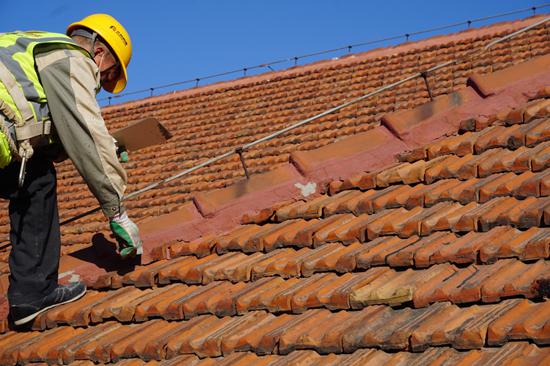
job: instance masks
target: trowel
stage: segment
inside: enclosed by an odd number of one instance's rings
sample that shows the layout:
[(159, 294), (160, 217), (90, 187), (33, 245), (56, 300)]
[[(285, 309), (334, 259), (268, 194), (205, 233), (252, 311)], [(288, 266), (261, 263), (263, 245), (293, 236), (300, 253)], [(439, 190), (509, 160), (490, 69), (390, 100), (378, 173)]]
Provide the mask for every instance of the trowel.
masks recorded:
[(135, 151), (147, 147), (165, 143), (172, 136), (168, 130), (154, 117), (148, 117), (129, 124), (128, 126), (115, 131), (111, 134), (116, 141), (119, 151)]

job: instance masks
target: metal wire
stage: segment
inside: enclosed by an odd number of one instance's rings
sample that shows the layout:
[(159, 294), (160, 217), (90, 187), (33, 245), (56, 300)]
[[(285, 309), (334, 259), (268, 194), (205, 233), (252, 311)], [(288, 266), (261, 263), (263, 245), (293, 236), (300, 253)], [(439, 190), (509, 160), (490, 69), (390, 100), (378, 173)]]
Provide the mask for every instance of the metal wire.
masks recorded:
[[(517, 35), (550, 21), (550, 16), (503, 37), (489, 43), (479, 50), (463, 57), (436, 65), (423, 71), (418, 72), (398, 81), (384, 86), (362, 96), (358, 97), (311, 117), (298, 122), (259, 139), (243, 145), (237, 148), (203, 162), (195, 166), (182, 171), (174, 175), (151, 184), (139, 190), (133, 192), (124, 197), (123, 200), (127, 200), (137, 196), (143, 193), (186, 175), (206, 166), (226, 158), (236, 153), (241, 153), (261, 143), (277, 137), (289, 131), (297, 128), (334, 112), (405, 83), (416, 78), (431, 74), (435, 71), (459, 62), (471, 57), (485, 52), (495, 45), (512, 38)], [(100, 210), (98, 207), (59, 223), (62, 225), (72, 222)]]
[(522, 13), (530, 11), (536, 12), (536, 10), (550, 7), (550, 3), (543, 3), (543, 4), (511, 11), (454, 23), (409, 33), (368, 41), (352, 44), (345, 46), (301, 55), (269, 62), (258, 65), (245, 67), (238, 69), (205, 76), (162, 85), (111, 96), (99, 99), (99, 101), (108, 101), (108, 105), (111, 105), (111, 100), (149, 92), (152, 97), (154, 91), (184, 85), (194, 83), (196, 88), (201, 81), (213, 79), (244, 72), (245, 76), (248, 71), (267, 68), (273, 70), (271, 66), (283, 63), (294, 62), (295, 67), (299, 60), (341, 51), (346, 51), (351, 54), (351, 48), (357, 48), (385, 42), (397, 40), (405, 38), (408, 42), (410, 37), (463, 26), (470, 28), (471, 24)]

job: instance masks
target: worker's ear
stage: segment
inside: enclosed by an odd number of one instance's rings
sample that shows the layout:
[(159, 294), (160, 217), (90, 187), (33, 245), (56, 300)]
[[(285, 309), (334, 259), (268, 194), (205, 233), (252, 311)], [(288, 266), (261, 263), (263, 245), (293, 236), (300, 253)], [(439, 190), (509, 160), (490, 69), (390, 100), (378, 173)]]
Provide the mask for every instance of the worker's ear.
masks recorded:
[(96, 42), (94, 46), (94, 55), (97, 55), (102, 56), (106, 51), (107, 53), (107, 48), (102, 44), (100, 42)]

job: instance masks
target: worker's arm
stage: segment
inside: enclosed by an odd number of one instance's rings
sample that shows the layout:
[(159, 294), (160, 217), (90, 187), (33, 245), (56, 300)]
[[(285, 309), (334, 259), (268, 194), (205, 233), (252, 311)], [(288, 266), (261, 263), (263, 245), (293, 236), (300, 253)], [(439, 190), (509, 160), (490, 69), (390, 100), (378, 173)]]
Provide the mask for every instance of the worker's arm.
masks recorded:
[(39, 76), (48, 100), (48, 104), (54, 125), (60, 140), (67, 154), (88, 185), (91, 191), (98, 200), (104, 213), (110, 218), (120, 213), (122, 206), (120, 202), (125, 190), (127, 178), (125, 171), (117, 159), (116, 150), (113, 140), (106, 127), (96, 100), (96, 91), (99, 87), (99, 70), (93, 61), (82, 53), (75, 50), (57, 50), (39, 54), (36, 59)]

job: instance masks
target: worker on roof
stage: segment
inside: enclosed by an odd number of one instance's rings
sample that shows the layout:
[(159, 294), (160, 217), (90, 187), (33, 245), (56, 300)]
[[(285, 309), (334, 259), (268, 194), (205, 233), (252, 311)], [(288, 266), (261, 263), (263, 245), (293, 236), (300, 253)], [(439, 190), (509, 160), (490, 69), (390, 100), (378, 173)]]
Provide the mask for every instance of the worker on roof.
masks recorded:
[(118, 160), (114, 141), (108, 132), (95, 97), (101, 86), (109, 92), (118, 93), (125, 88), (127, 81), (126, 69), (131, 57), (132, 47), (128, 33), (117, 20), (107, 14), (94, 14), (68, 26), (67, 35), (40, 31), (0, 33), (0, 197), (10, 200), (9, 206), (11, 251), (9, 259), (10, 272), (8, 296), (11, 317), (15, 325), (20, 325), (31, 321), (40, 313), (51, 307), (72, 301), (84, 295), (87, 287), (80, 282), (64, 285), (58, 285), (58, 272), (61, 242), (56, 192), (56, 175), (53, 162), (61, 160), (60, 156), (68, 156), (97, 199), (119, 244), (119, 254), (123, 259), (141, 254), (141, 242), (137, 227), (129, 218), (121, 202), (127, 181), (126, 174)]

